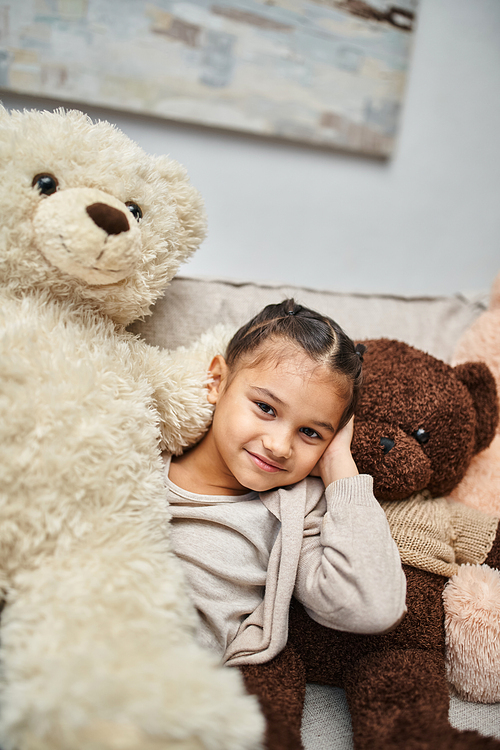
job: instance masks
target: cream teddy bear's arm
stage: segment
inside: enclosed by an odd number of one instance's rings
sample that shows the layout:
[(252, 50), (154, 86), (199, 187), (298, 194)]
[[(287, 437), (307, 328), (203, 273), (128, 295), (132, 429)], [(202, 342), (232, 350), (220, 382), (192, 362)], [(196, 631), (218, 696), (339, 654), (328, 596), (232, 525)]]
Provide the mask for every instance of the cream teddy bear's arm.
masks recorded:
[(151, 346), (140, 340), (135, 340), (133, 347), (138, 366), (153, 388), (153, 397), (159, 414), (161, 435), (160, 448), (178, 456), (184, 448), (194, 444), (202, 437), (211, 422), (213, 407), (208, 403), (206, 387), (208, 380), (208, 368), (214, 356), (224, 352), (228, 342), (234, 332), (232, 328), (219, 324), (202, 335), (198, 340), (186, 347), (182, 346), (172, 351)]

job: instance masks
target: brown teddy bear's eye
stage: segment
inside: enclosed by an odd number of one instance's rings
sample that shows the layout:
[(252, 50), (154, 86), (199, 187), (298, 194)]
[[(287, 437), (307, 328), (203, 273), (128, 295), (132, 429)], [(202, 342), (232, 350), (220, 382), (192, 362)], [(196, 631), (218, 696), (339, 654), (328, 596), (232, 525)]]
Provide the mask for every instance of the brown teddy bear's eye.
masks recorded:
[(429, 441), (430, 437), (429, 433), (427, 432), (422, 428), (418, 428), (417, 430), (412, 433), (413, 437), (421, 444), (423, 445), (427, 443)]
[(136, 220), (139, 222), (143, 215), (143, 213), (139, 205), (133, 202), (130, 201), (125, 204)]
[(37, 174), (33, 179), (32, 183), (32, 187), (37, 187), (40, 193), (46, 195), (50, 195), (56, 192), (58, 188), (58, 181), (53, 175), (49, 174)]

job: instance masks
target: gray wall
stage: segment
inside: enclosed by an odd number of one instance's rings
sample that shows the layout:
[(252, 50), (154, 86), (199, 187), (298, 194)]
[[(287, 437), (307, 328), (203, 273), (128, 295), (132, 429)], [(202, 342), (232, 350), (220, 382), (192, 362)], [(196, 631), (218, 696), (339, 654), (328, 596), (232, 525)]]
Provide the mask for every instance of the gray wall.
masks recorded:
[[(353, 291), (422, 294), (487, 291), (500, 267), (500, 0), (420, 0), (420, 11), (397, 149), (388, 163), (290, 144), (171, 123), (78, 105), (93, 115), (113, 121), (150, 153), (168, 153), (183, 163), (205, 199), (209, 217), (209, 237), (182, 273), (250, 280), (281, 281), (314, 287)], [(2, 101), (7, 107), (53, 107), (57, 102), (5, 94)]]

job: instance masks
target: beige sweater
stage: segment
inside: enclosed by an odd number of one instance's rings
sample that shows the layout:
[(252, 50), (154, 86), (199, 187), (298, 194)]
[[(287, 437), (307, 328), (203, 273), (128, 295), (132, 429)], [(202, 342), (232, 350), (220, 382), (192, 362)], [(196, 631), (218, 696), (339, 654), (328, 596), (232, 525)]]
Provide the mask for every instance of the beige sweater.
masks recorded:
[(301, 601), (315, 620), (334, 629), (363, 633), (381, 632), (393, 626), (404, 615), (406, 585), (397, 548), (391, 536), (385, 515), (373, 495), (371, 477), (363, 475), (334, 482), (325, 491), (320, 480), (309, 478), (293, 486), (264, 493), (233, 497), (202, 496), (179, 489), (169, 480), (167, 459), (166, 474), (167, 492), (172, 514), (172, 544), (183, 564), (194, 602), (200, 614), (199, 640), (217, 651), (226, 663), (233, 665), (267, 662), (283, 649), (287, 639), (289, 606), (292, 594)]
[(460, 565), (465, 563), (474, 564), (483, 563), (494, 542), (499, 519), (463, 504), (454, 502), (442, 497), (432, 498), (429, 492), (425, 490), (401, 501), (385, 501), (381, 503), (386, 513), (393, 537), (396, 541), (403, 562), (411, 566), (449, 577), (457, 573)]

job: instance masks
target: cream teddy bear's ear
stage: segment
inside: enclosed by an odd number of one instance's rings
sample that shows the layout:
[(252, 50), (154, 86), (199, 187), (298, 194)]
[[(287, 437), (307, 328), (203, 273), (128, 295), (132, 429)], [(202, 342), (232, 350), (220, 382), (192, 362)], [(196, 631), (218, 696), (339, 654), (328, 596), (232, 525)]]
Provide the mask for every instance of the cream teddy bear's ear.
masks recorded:
[(182, 251), (183, 259), (187, 259), (199, 246), (206, 235), (206, 216), (203, 199), (198, 191), (191, 185), (185, 169), (181, 164), (165, 156), (155, 158), (155, 166), (161, 176), (168, 183), (170, 192), (175, 204), (175, 208), (181, 229), (180, 246)]

